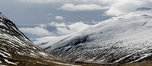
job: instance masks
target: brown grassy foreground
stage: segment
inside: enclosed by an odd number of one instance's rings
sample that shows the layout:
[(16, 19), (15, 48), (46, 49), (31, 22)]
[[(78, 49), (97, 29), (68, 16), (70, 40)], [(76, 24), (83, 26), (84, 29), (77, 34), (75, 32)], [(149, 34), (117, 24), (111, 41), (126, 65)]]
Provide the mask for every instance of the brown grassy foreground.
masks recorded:
[[(152, 61), (146, 62), (142, 62), (127, 64), (98, 64), (84, 63), (74, 63), (58, 60), (52, 60), (48, 61), (47, 59), (47, 61), (39, 59), (32, 58), (24, 56), (18, 56), (18, 58), (12, 60), (11, 58), (10, 61), (14, 62), (12, 61), (18, 62), (20, 63), (16, 66), (152, 66)], [(12, 66), (14, 65), (9, 65), (6, 63), (2, 63), (2, 65)], [(1, 56), (0, 59), (2, 59)], [(1, 66), (1, 63), (0, 65)]]
[(82, 64), (82, 66), (152, 66), (152, 61), (148, 61), (146, 62), (139, 62), (127, 64)]
[(119, 66), (152, 66), (152, 61), (147, 61), (149, 62), (141, 62), (137, 63), (125, 64)]

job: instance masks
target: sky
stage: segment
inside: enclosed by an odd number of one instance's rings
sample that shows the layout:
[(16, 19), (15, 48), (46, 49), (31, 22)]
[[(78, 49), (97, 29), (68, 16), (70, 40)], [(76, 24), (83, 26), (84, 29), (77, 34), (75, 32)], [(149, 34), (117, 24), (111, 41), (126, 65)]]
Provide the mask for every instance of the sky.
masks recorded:
[(135, 10), (138, 8), (143, 7), (147, 7), (151, 8), (152, 4), (152, 0), (0, 0), (0, 11), (18, 26), (20, 30), (33, 40), (33, 38), (37, 38), (49, 36), (61, 36), (66, 35), (77, 32), (81, 31), (84, 29), (90, 27), (88, 26), (94, 25), (101, 22), (111, 18), (123, 15)]
[[(104, 16), (104, 9), (107, 9), (104, 7), (99, 6), (101, 5), (91, 4), (87, 4), (87, 2), (84, 2), (84, 4), (81, 4), (79, 1), (75, 1), (73, 2), (69, 0), (64, 1), (56, 0), (0, 0), (0, 11), (11, 20), (18, 25), (32, 25), (45, 24), (49, 23), (53, 21), (60, 22), (70, 23), (74, 23), (79, 21), (83, 21), (88, 24), (92, 24), (92, 22), (104, 20), (110, 18), (110, 16)], [(103, 16), (105, 17), (102, 17)]]

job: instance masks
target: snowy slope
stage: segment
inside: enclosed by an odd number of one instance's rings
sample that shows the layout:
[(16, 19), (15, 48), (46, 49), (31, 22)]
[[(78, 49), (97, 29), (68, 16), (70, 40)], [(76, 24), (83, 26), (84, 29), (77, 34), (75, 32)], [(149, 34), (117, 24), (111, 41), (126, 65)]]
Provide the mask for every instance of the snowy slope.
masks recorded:
[(33, 40), (34, 44), (35, 44), (40, 47), (44, 49), (54, 44), (55, 43), (56, 43), (69, 36), (70, 35), (66, 35), (64, 36), (53, 36), (47, 37), (37, 38), (34, 42)]
[(48, 52), (57, 57), (64, 60), (72, 61), (100, 63), (129, 63), (141, 61), (147, 61), (152, 59), (152, 15), (152, 9), (150, 8), (138, 8), (138, 9), (131, 12), (125, 15), (117, 17), (114, 17), (110, 19), (99, 23), (99, 24), (92, 26), (87, 29), (82, 31), (79, 33), (68, 37), (58, 42), (53, 45), (46, 48), (45, 48)]
[(8, 19), (5, 17), (0, 13), (0, 66), (6, 66), (4, 65), (15, 66), (13, 65), (22, 66), (42, 66), (51, 65), (49, 66), (55, 65), (59, 66), (62, 65), (60, 66), (67, 65), (71, 65), (71, 64), (64, 62), (60, 61), (56, 59), (52, 56), (43, 50), (36, 46), (34, 46), (34, 44), (25, 36), (24, 35), (22, 32), (20, 32), (13, 22)]

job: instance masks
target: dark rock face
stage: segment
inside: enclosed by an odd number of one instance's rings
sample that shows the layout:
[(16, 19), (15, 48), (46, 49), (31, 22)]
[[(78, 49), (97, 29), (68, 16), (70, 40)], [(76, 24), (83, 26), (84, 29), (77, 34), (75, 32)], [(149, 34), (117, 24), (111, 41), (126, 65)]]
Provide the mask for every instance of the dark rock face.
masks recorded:
[(152, 39), (151, 35), (152, 25), (152, 15), (148, 13), (152, 13), (151, 9), (142, 8), (145, 10), (141, 10), (135, 11), (119, 17), (115, 17), (98, 24), (99, 25), (93, 26), (91, 27), (85, 30), (84, 30), (76, 35), (73, 35), (59, 42), (58, 42), (51, 46), (47, 48), (45, 48), (46, 50), (47, 51), (53, 55), (61, 59), (76, 62), (81, 62), (100, 63), (107, 64), (116, 63), (120, 63), (120, 64), (137, 62), (146, 61), (151, 61), (152, 59), (152, 43), (151, 39)]

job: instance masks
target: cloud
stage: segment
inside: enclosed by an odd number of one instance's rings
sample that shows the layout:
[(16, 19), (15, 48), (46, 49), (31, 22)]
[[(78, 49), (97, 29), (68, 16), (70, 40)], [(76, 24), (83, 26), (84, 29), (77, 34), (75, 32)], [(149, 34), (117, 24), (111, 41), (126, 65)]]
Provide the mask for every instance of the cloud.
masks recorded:
[(17, 0), (19, 1), (31, 3), (50, 3), (61, 2), (58, 0)]
[(147, 1), (143, 0), (116, 0), (110, 5), (108, 6), (110, 7), (106, 12), (106, 14), (110, 15), (114, 15), (117, 16), (125, 14), (134, 10), (141, 7), (151, 7), (151, 5), (150, 5), (152, 2), (152, 0), (145, 0)]
[(48, 24), (42, 24), (38, 26), (32, 27), (23, 27), (19, 28), (22, 32), (28, 35), (38, 37), (54, 36), (61, 36), (68, 35), (74, 33), (79, 32), (86, 28), (90, 26), (90, 25), (82, 23), (84, 22), (79, 22), (72, 24), (59, 23), (55, 22), (52, 22)]
[(45, 29), (40, 27), (28, 28), (29, 27), (23, 28), (25, 27), (19, 29), (21, 30), (21, 31), (28, 34), (35, 36), (43, 37), (44, 36), (48, 36), (52, 35), (52, 33)]
[(56, 28), (56, 32), (54, 32), (58, 35), (64, 35), (72, 33), (71, 32), (71, 31), (68, 26), (69, 25), (67, 25), (64, 23), (51, 22), (51, 24), (50, 22), (48, 26), (52, 26)]
[(66, 24), (62, 22), (63, 23), (52, 22), (48, 24), (48, 26), (52, 26), (59, 27), (66, 27), (67, 25)]
[[(110, 1), (108, 0), (18, 0), (18, 1), (32, 3), (42, 3), (40, 4), (44, 3), (42, 4), (49, 3), (62, 3), (63, 4), (68, 3), (81, 4), (89, 4), (93, 3), (100, 4), (98, 3), (102, 4), (106, 4), (106, 1)], [(109, 0), (111, 1), (113, 0)]]
[[(125, 14), (135, 10), (138, 8), (143, 7), (150, 7), (151, 9), (152, 3), (151, 5), (152, 1), (152, 0), (145, 0), (147, 1), (143, 0), (93, 0), (95, 1), (87, 0), (82, 0), (83, 3), (77, 3), (77, 5), (74, 5), (74, 3), (65, 4), (60, 7), (60, 9), (67, 11), (84, 11), (91, 10), (89, 11), (94, 10), (105, 10), (105, 14), (110, 15), (117, 16)], [(73, 1), (76, 2), (75, 0)], [(91, 3), (88, 3), (89, 2)]]
[(59, 27), (57, 29), (58, 32), (56, 33), (61, 34), (65, 35), (74, 33), (79, 32), (89, 27), (89, 25), (85, 24), (82, 22), (78, 22), (70, 25), (66, 25), (65, 28)]
[(61, 16), (55, 16), (55, 19), (58, 20), (62, 20), (65, 19)]
[(55, 33), (59, 35), (65, 35), (75, 33), (81, 31), (86, 28), (90, 26), (91, 25), (85, 24), (82, 22), (78, 22), (71, 24), (67, 25), (69, 24), (62, 23), (52, 22), (51, 23), (50, 22), (48, 26), (51, 26), (56, 27), (56, 32)]
[(79, 11), (94, 10), (99, 10), (106, 9), (105, 12), (106, 13), (104, 14), (117, 16), (122, 15), (128, 13), (131, 11), (135, 10), (136, 8), (145, 7), (150, 7), (152, 6), (151, 2), (152, 4), (152, 0), (17, 0), (20, 1), (24, 2), (37, 3), (55, 3), (55, 4), (57, 3), (63, 6), (60, 7), (60, 9), (68, 11)]
[(92, 25), (85, 24), (82, 22), (78, 22), (74, 24), (72, 24), (68, 26), (72, 32), (79, 32), (91, 26)]
[(103, 7), (99, 5), (93, 4), (81, 4), (77, 5), (71, 4), (65, 4), (59, 8), (66, 11), (87, 11), (98, 10), (102, 10), (107, 8), (105, 7)]

